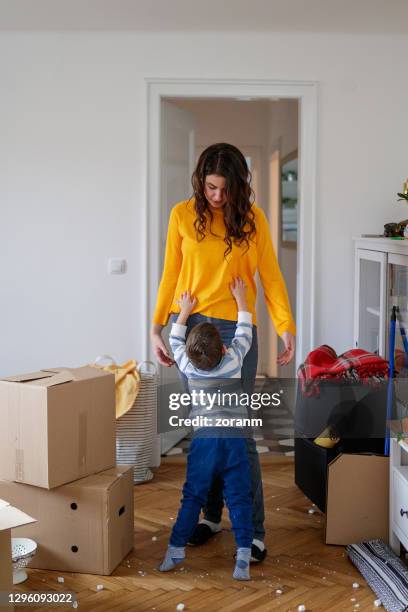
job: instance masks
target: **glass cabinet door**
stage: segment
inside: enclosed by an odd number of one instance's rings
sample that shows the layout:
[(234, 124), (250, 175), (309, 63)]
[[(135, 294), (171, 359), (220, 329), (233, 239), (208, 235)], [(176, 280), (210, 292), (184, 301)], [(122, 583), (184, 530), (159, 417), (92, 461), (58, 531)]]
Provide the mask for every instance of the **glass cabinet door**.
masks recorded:
[[(399, 309), (400, 322), (407, 331), (408, 321), (408, 256), (393, 254), (389, 254), (388, 261), (388, 302), (386, 327), (388, 336), (391, 314), (393, 306), (397, 306)], [(401, 334), (399, 330), (399, 324), (397, 323), (395, 342), (395, 358), (397, 368), (404, 364), (404, 348), (402, 343)], [(387, 345), (387, 357), (389, 351)]]
[(356, 289), (355, 294), (357, 302), (355, 306), (355, 317), (354, 326), (355, 346), (370, 352), (385, 356), (385, 323), (386, 285), (386, 254), (381, 252), (357, 249), (356, 256), (356, 271), (355, 275)]

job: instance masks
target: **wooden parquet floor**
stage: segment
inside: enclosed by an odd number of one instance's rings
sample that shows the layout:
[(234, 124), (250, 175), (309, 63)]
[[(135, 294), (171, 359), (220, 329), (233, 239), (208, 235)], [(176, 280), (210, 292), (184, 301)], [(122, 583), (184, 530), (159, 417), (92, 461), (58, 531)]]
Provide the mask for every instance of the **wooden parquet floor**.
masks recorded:
[[(234, 542), (227, 518), (224, 524), (225, 529), (205, 546), (198, 548), (187, 547), (187, 558), (183, 566), (176, 571), (163, 574), (156, 569), (166, 549), (171, 526), (177, 513), (181, 487), (184, 480), (185, 457), (165, 457), (152, 482), (135, 487), (135, 530), (134, 549), (111, 576), (107, 577), (35, 570), (29, 570), (29, 579), (19, 587), (19, 591), (29, 591), (55, 589), (61, 591), (71, 590), (77, 593), (79, 610), (85, 612), (166, 612), (175, 611), (178, 604), (184, 603), (184, 611), (214, 612), (220, 610), (224, 612), (285, 611), (296, 612), (299, 605), (304, 605), (306, 610), (327, 612), (349, 610), (374, 610), (375, 595), (348, 559), (344, 547), (324, 545), (324, 517), (318, 512), (309, 515), (310, 503), (295, 486), (293, 458), (266, 455), (261, 456), (265, 497), (268, 556), (264, 563), (251, 567), (251, 581), (242, 583), (232, 579)], [(66, 607), (36, 607), (16, 608), (20, 610), (62, 610)], [(57, 577), (64, 576), (65, 584), (58, 584)], [(352, 582), (358, 582), (361, 588), (353, 589)], [(97, 591), (98, 584), (103, 584), (103, 590)]]

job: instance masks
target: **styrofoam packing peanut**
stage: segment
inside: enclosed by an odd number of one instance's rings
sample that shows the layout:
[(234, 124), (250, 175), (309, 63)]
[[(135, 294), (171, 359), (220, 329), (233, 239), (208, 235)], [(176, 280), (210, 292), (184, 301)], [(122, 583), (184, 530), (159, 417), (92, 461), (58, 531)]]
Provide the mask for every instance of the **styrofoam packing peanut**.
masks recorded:
[(355, 602), (356, 601), (356, 597), (355, 599), (354, 597), (350, 599), (351, 602)]
[(301, 604), (302, 605), (299, 605), (297, 609), (298, 611), (299, 612), (305, 612), (306, 608), (305, 605)]
[(104, 585), (102, 584), (98, 584), (96, 587), (97, 591), (100, 591), (104, 589)]
[(281, 594), (284, 592), (280, 589), (277, 589), (276, 592), (276, 594), (280, 595)]
[(78, 602), (76, 601), (74, 601), (72, 605), (73, 608), (76, 609), (78, 608)]
[(176, 608), (176, 610), (180, 612), (183, 611), (185, 607), (184, 603), (179, 603)]
[(309, 514), (313, 514), (315, 513), (315, 509), (313, 508), (309, 508), (308, 511)]
[(157, 541), (157, 536), (154, 536), (150, 539), (152, 539), (152, 541)]
[(64, 583), (64, 577), (60, 576), (59, 575), (57, 579), (58, 583)]
[(374, 606), (377, 607), (381, 607), (382, 605), (382, 601), (380, 599), (376, 599), (374, 602)]
[(358, 589), (360, 587), (359, 583), (355, 582), (352, 584), (352, 586), (354, 589)]

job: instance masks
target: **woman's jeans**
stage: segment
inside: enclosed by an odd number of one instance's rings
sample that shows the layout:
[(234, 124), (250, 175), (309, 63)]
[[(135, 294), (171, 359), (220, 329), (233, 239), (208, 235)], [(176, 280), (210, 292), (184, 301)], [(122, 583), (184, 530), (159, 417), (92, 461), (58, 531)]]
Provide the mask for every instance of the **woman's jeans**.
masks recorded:
[[(251, 472), (253, 503), (253, 516), (254, 538), (263, 541), (265, 536), (264, 523), (264, 505), (261, 470), (256, 444), (253, 438), (246, 438), (247, 449)], [(257, 368), (258, 352), (257, 327), (253, 325), (253, 336), (251, 348), (244, 359), (241, 374), (243, 392), (251, 394), (254, 389)], [(220, 477), (215, 477), (207, 497), (207, 503), (203, 510), (205, 519), (215, 523), (220, 523), (224, 504), (223, 495), (223, 483)], [(214, 324), (220, 333), (223, 344), (229, 347), (235, 334), (236, 328), (236, 322), (217, 318), (209, 317), (196, 313), (188, 317), (186, 338), (194, 325), (203, 322), (208, 322)], [(179, 371), (179, 375), (185, 389), (188, 390), (187, 377)], [(170, 322), (174, 322), (178, 315), (172, 315)]]

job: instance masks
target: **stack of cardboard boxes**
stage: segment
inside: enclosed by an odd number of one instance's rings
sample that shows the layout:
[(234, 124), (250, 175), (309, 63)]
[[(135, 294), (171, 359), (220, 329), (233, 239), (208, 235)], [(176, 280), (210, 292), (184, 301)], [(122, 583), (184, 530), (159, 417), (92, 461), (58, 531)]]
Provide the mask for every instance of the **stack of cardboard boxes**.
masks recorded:
[(133, 547), (133, 491), (132, 466), (115, 466), (115, 384), (113, 374), (88, 366), (74, 369), (58, 368), (2, 379), (0, 385), (0, 496), (38, 521), (13, 530), (15, 537), (30, 537), (38, 543), (38, 550), (29, 567), (53, 570), (109, 575)]

